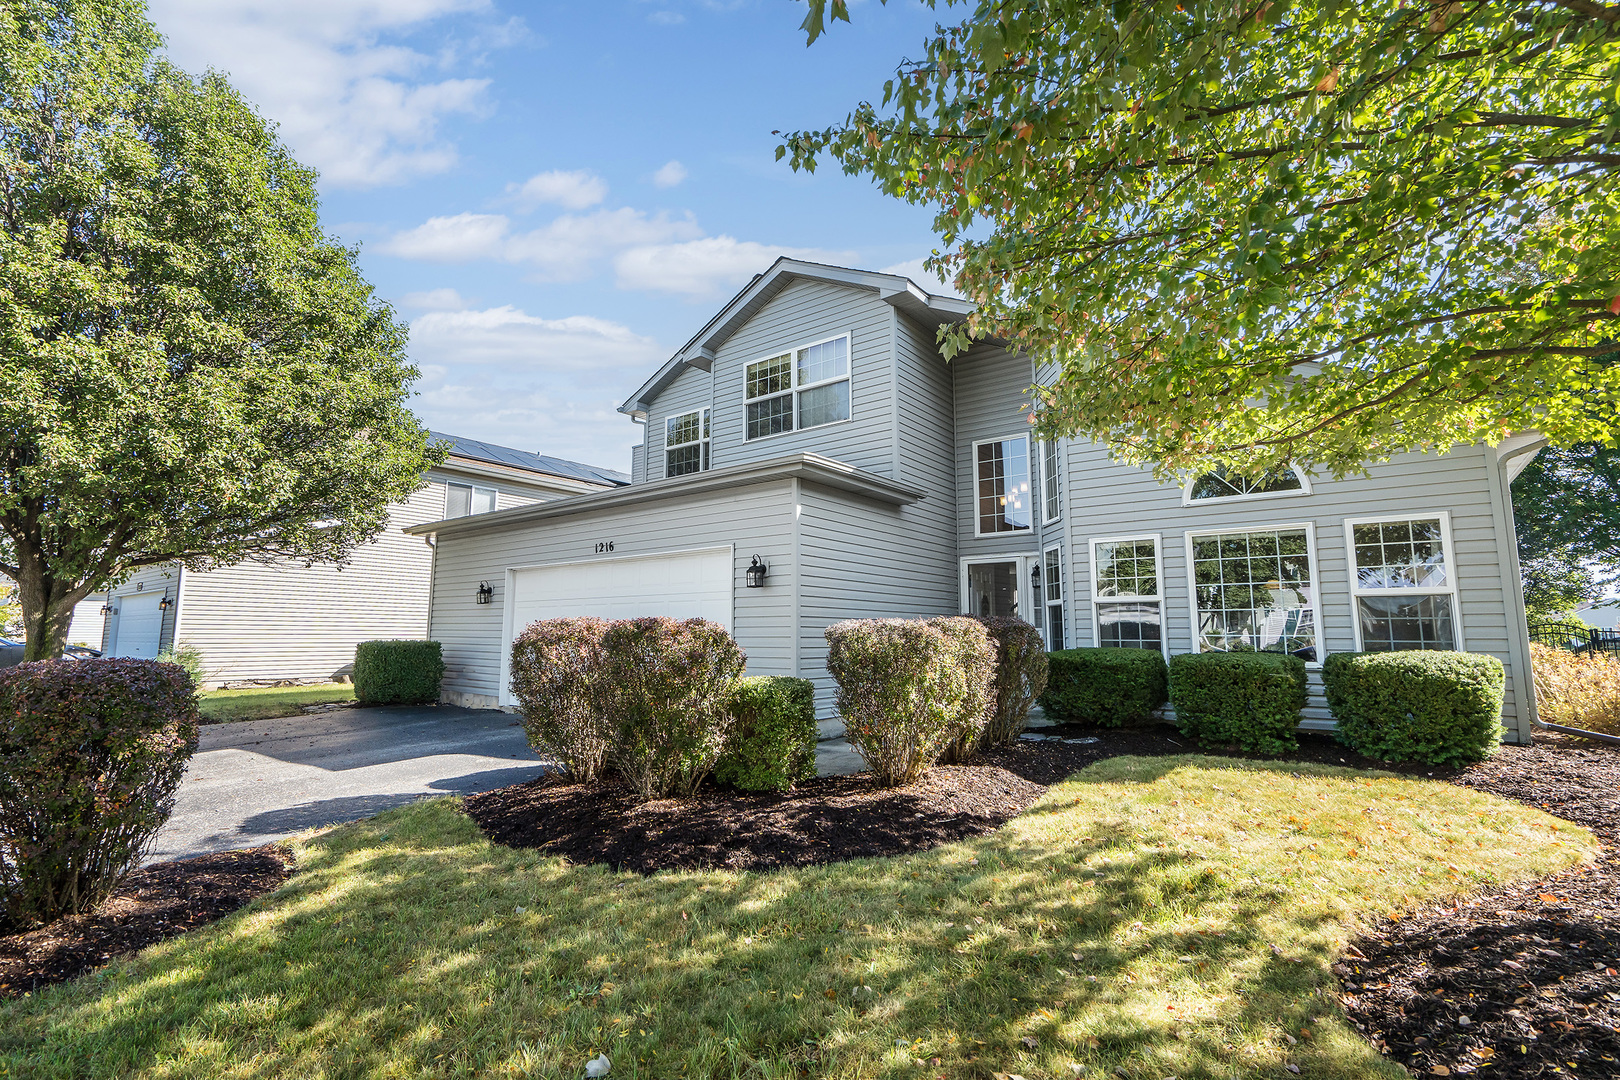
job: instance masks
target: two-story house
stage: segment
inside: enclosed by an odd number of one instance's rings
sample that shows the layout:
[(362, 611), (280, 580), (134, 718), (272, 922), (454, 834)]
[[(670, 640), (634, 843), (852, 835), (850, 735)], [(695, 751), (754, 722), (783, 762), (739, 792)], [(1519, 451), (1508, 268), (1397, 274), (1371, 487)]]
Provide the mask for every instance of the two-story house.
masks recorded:
[[(621, 406), (645, 431), (627, 487), (468, 518), (415, 525), (408, 532), (437, 537), (431, 629), (457, 673), (446, 681), (445, 698), (468, 705), (508, 706), (508, 644), (533, 619), (568, 615), (705, 617), (726, 625), (747, 652), (749, 672), (812, 678), (825, 733), (838, 730), (822, 630), (842, 618), (1013, 613), (1042, 627), (1051, 648), (1112, 644), (1177, 652), (1241, 647), (1293, 651), (1316, 670), (1327, 652), (1361, 649), (1461, 648), (1498, 656), (1508, 671), (1507, 738), (1529, 739), (1530, 669), (1507, 483), (1536, 450), (1534, 437), (1436, 455), (1407, 454), (1343, 481), (1291, 471), (1262, 478), (1207, 474), (1184, 486), (1163, 483), (1085, 440), (1036, 441), (1029, 430), (1028, 390), (1042, 375), (1029, 357), (987, 341), (947, 364), (935, 344), (938, 326), (966, 318), (967, 302), (928, 294), (905, 277), (781, 260), (747, 286)], [(1331, 725), (1316, 680), (1307, 726)], [(477, 603), (483, 582), (494, 588), (493, 603)]]
[(430, 440), (446, 450), (444, 463), (425, 472), (421, 487), (406, 500), (389, 506), (389, 525), (375, 541), (361, 547), (343, 564), (242, 563), (205, 571), (190, 571), (172, 563), (144, 568), (114, 588), (77, 606), (70, 640), (98, 646), (107, 655), (153, 659), (163, 650), (189, 645), (200, 653), (207, 684), (254, 682), (320, 682), (348, 674), (357, 642), (382, 638), (422, 638), (428, 633), (434, 547), (401, 531), (417, 523), (476, 516), (623, 486), (629, 478), (620, 472), (451, 435), (433, 433)]

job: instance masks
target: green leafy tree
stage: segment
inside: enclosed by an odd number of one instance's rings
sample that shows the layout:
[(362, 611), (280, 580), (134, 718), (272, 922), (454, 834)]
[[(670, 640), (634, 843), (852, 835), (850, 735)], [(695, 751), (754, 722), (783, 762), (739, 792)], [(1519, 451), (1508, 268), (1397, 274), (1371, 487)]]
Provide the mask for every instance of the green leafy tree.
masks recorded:
[(387, 502), (408, 496), (435, 455), (404, 403), (416, 372), (405, 359), (405, 332), (355, 269), (355, 253), (326, 238), (318, 225), (314, 173), (293, 160), (261, 118), (215, 73), (195, 81), (154, 55), (159, 39), (138, 0), (8, 0), (0, 12), (0, 572), (16, 582), (29, 659), (60, 656), (76, 601), (146, 565), (173, 562), (199, 570), (244, 560), (341, 561), (385, 527)]
[[(1614, 441), (1620, 368), (1593, 365), (1620, 316), (1620, 6), (1589, 0), (1296, 0), (976, 0), (964, 22), (940, 29), (885, 87), (881, 105), (861, 104), (839, 126), (787, 134), (777, 154), (806, 170), (828, 157), (895, 196), (932, 207), (943, 248), (930, 262), (979, 306), (965, 328), (945, 338), (948, 353), (992, 333), (1062, 365), (1037, 402), (1041, 431), (1103, 440), (1119, 457), (1181, 474), (1222, 464), (1252, 472), (1294, 461), (1344, 474), (1398, 451), (1436, 450), (1538, 428), (1557, 446)], [(842, 0), (809, 0), (808, 37), (849, 12)]]
[(1620, 448), (1583, 443), (1568, 449), (1544, 449), (1513, 482), (1512, 494), (1527, 609), (1534, 615), (1551, 616), (1567, 612), (1582, 601), (1596, 599), (1620, 581)]

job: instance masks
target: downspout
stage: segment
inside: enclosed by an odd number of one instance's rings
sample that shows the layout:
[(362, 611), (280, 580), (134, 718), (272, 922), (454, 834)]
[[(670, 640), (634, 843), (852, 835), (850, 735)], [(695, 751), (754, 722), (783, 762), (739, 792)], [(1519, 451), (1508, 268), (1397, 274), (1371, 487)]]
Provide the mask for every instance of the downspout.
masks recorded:
[(1507, 528), (1506, 538), (1509, 588), (1517, 616), (1512, 642), (1520, 659), (1522, 698), (1530, 730), (1547, 726), (1540, 721), (1524, 604), (1522, 572), (1518, 554), (1517, 532), (1511, 496), (1511, 476), (1518, 472), (1511, 466), (1519, 459), (1532, 457), (1547, 445), (1547, 440), (1541, 439), (1497, 457), (1498, 475), (1503, 520)]
[(424, 638), (432, 641), (432, 622), (434, 598), (436, 587), (437, 538), (436, 534), (429, 534), (423, 538), (430, 550), (430, 571), (428, 581), (428, 589), (426, 611), (426, 621)]

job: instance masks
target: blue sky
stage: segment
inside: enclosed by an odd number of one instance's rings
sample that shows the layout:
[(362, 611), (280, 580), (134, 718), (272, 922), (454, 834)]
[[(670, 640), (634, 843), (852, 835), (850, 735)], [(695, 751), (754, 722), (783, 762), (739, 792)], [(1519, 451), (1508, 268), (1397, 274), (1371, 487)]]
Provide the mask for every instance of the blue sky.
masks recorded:
[(274, 122), (297, 157), (321, 171), (322, 220), (334, 235), (361, 246), (364, 274), (412, 325), (412, 358), (424, 371), (412, 408), (433, 428), (623, 469), (641, 430), (614, 409), (733, 292), (782, 253), (874, 268), (912, 267), (934, 247), (928, 211), (882, 197), (870, 183), (826, 168), (809, 177), (775, 161), (773, 131), (839, 122), (859, 99), (875, 99), (901, 56), (918, 53), (937, 16), (913, 0), (854, 4), (854, 19), (806, 49), (796, 0), (598, 0), (588, 3), (520, 3), (513, 0), (151, 0), (153, 18), (182, 68), (222, 70)]

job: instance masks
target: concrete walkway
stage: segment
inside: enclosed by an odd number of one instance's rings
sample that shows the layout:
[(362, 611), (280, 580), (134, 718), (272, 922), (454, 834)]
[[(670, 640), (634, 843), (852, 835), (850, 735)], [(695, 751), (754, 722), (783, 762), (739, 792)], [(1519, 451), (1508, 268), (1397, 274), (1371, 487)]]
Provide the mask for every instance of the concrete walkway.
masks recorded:
[(519, 783), (544, 771), (545, 763), (528, 745), (518, 716), (501, 712), (434, 706), (338, 710), (269, 720), (203, 726), (199, 747), (180, 789), (174, 814), (158, 836), (147, 861), (158, 861), (262, 844), (318, 826), (355, 820), (428, 796), (474, 793)]

